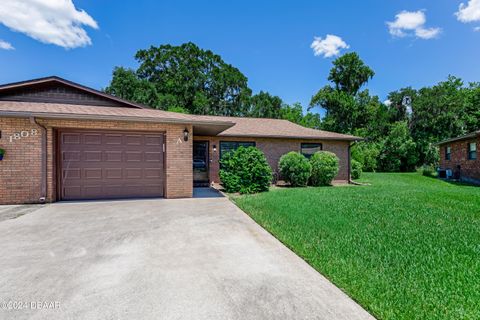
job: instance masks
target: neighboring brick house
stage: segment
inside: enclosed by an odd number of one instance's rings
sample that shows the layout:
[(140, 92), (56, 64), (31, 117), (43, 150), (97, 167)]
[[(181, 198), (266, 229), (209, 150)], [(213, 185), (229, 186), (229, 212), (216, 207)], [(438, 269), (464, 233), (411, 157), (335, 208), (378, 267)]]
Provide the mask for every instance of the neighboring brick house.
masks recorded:
[(440, 152), (440, 161), (441, 177), (450, 178), (478, 184), (480, 184), (480, 159), (477, 151), (480, 144), (480, 130), (472, 133), (459, 137), (446, 140), (438, 143)]
[(61, 200), (75, 200), (143, 197), (164, 197), (168, 198), (191, 197), (194, 184), (201, 185), (218, 182), (219, 160), (221, 154), (242, 145), (254, 145), (264, 152), (272, 168), (276, 171), (280, 156), (292, 150), (308, 155), (318, 150), (328, 150), (336, 153), (340, 160), (340, 171), (335, 180), (349, 181), (350, 171), (350, 144), (361, 138), (336, 133), (305, 128), (285, 120), (188, 115), (151, 109), (57, 77), (49, 77), (0, 86), (0, 147), (7, 152), (0, 164), (0, 204), (51, 202)]

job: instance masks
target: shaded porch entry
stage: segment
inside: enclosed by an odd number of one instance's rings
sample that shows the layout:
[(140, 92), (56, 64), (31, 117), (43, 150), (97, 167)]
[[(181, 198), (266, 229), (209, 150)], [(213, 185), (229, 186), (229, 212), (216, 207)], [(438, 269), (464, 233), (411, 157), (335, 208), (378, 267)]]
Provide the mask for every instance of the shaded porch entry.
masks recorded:
[(209, 186), (209, 141), (193, 141), (193, 183), (194, 187), (198, 187)]

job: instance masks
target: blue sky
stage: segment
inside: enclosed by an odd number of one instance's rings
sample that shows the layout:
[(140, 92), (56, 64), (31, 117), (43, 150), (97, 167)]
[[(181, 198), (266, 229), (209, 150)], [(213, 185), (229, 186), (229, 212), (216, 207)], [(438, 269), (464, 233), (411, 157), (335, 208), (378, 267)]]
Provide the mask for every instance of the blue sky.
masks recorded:
[[(320, 44), (344, 44), (339, 53), (356, 51), (377, 74), (367, 87), (384, 100), (389, 92), (404, 86), (420, 87), (434, 84), (452, 74), (469, 81), (480, 81), (480, 0), (375, 1), (133, 1), (37, 0), (35, 5), (28, 5), (31, 0), (3, 0), (0, 4), (0, 49), (0, 83), (4, 83), (51, 75), (57, 75), (98, 89), (107, 86), (114, 66), (135, 67), (134, 53), (139, 49), (162, 44), (179, 44), (190, 41), (221, 55), (225, 61), (237, 67), (248, 77), (250, 87), (256, 92), (264, 90), (279, 96), (289, 103), (298, 101), (306, 105), (314, 93), (325, 84), (334, 54), (330, 46), (330, 57), (325, 57), (325, 53), (315, 56), (311, 45), (315, 37), (319, 37)], [(28, 18), (22, 22), (14, 16), (23, 10)], [(328, 43), (323, 42), (328, 35), (332, 35)]]

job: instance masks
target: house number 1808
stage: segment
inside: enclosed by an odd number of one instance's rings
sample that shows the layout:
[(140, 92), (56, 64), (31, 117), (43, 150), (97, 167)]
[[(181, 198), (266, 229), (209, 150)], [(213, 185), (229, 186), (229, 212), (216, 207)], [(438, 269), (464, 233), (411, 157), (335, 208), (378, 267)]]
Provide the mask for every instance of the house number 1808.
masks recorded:
[(36, 129), (32, 129), (30, 130), (25, 130), (18, 132), (16, 132), (9, 136), (9, 140), (11, 143), (15, 141), (13, 140), (19, 140), (23, 138), (26, 138), (30, 136), (35, 136), (38, 134), (38, 130)]

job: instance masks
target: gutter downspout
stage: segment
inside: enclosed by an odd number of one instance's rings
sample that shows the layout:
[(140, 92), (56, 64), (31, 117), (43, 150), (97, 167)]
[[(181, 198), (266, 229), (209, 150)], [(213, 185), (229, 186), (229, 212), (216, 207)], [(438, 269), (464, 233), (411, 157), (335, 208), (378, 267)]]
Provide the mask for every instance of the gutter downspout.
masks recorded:
[(41, 189), (39, 201), (42, 203), (46, 203), (47, 191), (47, 131), (46, 127), (42, 125), (37, 122), (35, 116), (30, 116), (30, 122), (35, 125), (41, 128), (42, 133), (41, 150)]
[[(351, 149), (352, 143), (349, 143), (348, 150), (348, 158), (347, 156), (348, 162), (348, 183), (350, 184), (354, 182), (351, 179)], [(354, 140), (353, 145), (355, 142)]]

